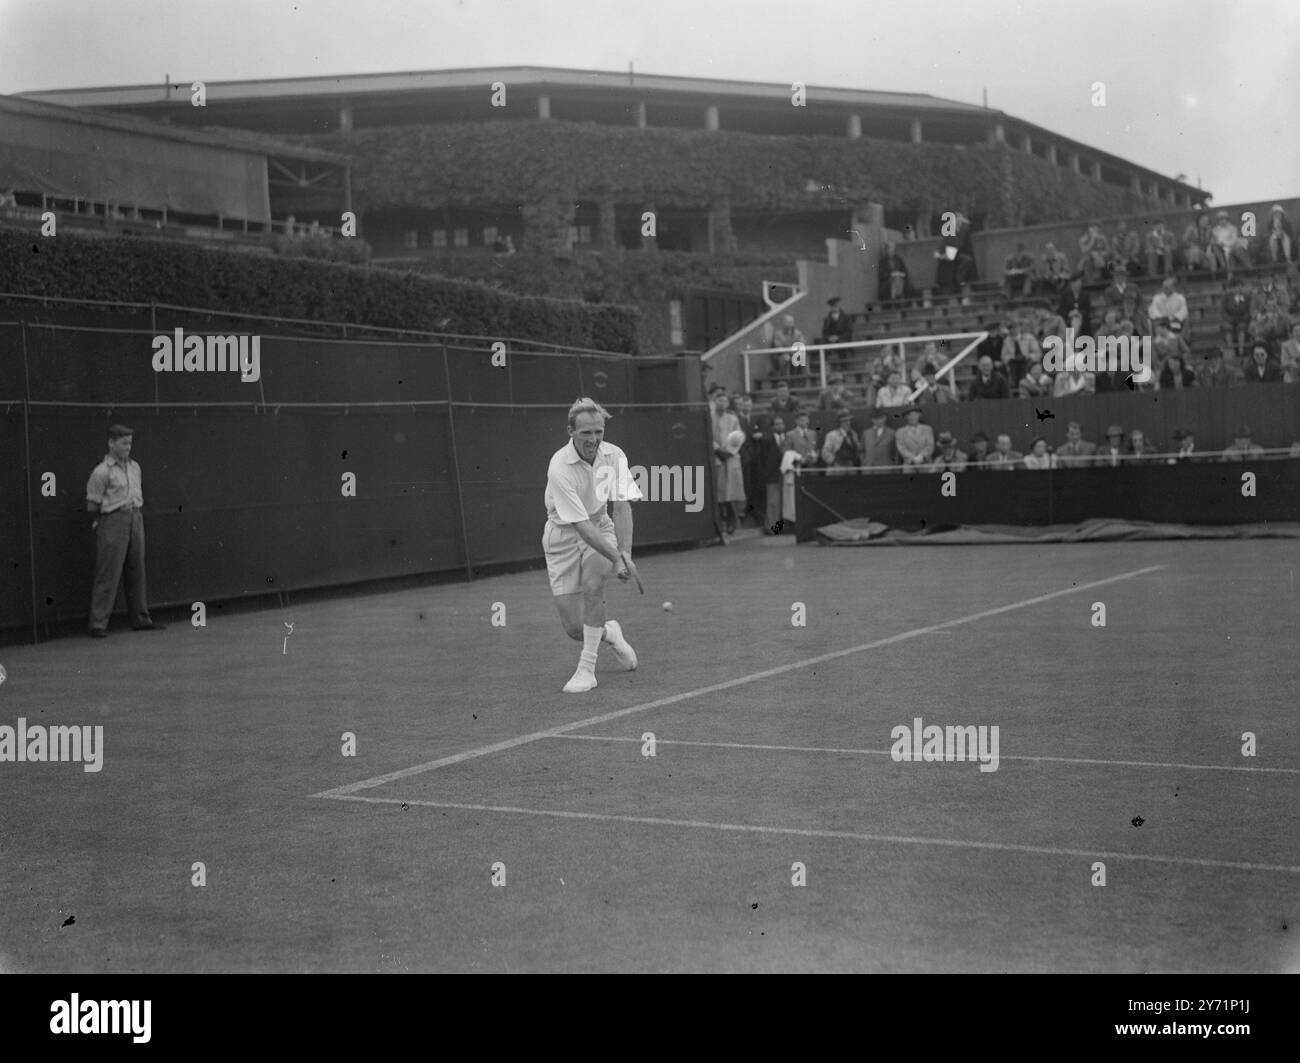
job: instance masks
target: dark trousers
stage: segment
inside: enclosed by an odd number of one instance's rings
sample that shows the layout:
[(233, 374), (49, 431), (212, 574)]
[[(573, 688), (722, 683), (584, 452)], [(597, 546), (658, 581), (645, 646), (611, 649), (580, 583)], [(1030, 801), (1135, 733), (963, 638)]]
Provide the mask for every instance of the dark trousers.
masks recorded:
[(119, 585), (124, 576), (129, 618), (133, 627), (147, 626), (152, 622), (147, 607), (145, 564), (145, 542), (142, 512), (137, 508), (118, 510), (99, 517), (97, 532), (97, 552), (90, 615), (90, 629), (106, 631), (116, 599)]

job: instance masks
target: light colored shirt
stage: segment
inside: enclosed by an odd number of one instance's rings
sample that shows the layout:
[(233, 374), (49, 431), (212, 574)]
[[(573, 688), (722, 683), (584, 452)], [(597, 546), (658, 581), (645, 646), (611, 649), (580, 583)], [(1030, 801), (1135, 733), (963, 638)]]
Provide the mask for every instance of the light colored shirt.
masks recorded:
[(141, 465), (130, 459), (124, 464), (110, 453), (103, 461), (96, 466), (89, 477), (86, 489), (86, 501), (100, 504), (100, 514), (107, 514), (120, 509), (143, 507)]
[(908, 405), (911, 391), (905, 384), (888, 385), (880, 390), (877, 396), (875, 405), (879, 408), (895, 408), (901, 406)]
[(639, 487), (631, 475), (625, 454), (618, 446), (602, 440), (594, 463), (588, 465), (570, 441), (553, 455), (549, 463), (544, 500), (549, 520), (556, 524), (574, 524), (598, 517), (609, 501), (635, 501), (644, 498)]
[(1162, 319), (1187, 321), (1189, 315), (1188, 306), (1185, 298), (1179, 291), (1167, 296), (1162, 290), (1152, 300), (1149, 310), (1149, 316), (1153, 319)]
[(926, 424), (906, 425), (897, 428), (895, 435), (895, 444), (905, 463), (915, 464), (928, 459), (932, 456), (935, 446), (935, 439), (932, 428)]

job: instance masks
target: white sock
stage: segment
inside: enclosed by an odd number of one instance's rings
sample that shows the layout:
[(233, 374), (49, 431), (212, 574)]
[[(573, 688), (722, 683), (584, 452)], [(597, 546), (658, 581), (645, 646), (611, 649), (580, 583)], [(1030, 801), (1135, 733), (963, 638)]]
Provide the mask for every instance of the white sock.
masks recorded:
[(593, 627), (583, 624), (584, 647), (580, 659), (580, 667), (585, 667), (594, 672), (597, 660), (599, 645), (604, 634), (604, 627)]
[(602, 628), (602, 637), (601, 641), (612, 644), (612, 639), (609, 627), (609, 622), (608, 620)]

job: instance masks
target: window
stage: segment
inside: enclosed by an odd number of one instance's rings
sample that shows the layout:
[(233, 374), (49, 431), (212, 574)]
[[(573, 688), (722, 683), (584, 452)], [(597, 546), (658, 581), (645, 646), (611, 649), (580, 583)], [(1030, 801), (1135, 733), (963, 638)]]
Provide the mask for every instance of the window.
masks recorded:
[(467, 228), (456, 228), (453, 235), (455, 247), (469, 247), (469, 232)]
[(447, 245), (447, 234), (445, 229), (436, 229), (432, 231), (432, 246), (435, 248), (445, 248)]
[(491, 246), (496, 241), (498, 234), (498, 228), (494, 226), (490, 226), (483, 229), (483, 246)]
[(592, 228), (590, 224), (576, 225), (570, 226), (570, 243), (576, 245), (592, 243)]
[(405, 249), (416, 249), (418, 246), (418, 233), (414, 230), (408, 230), (403, 233), (403, 245)]

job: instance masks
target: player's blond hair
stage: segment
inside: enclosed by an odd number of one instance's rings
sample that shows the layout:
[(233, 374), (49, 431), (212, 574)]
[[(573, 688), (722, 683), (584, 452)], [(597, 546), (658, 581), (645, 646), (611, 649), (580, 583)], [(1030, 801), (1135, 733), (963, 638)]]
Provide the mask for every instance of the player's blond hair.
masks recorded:
[(568, 415), (568, 426), (571, 430), (576, 428), (576, 417), (583, 413), (593, 413), (601, 415), (606, 420), (611, 419), (611, 414), (591, 397), (580, 397), (571, 406)]

